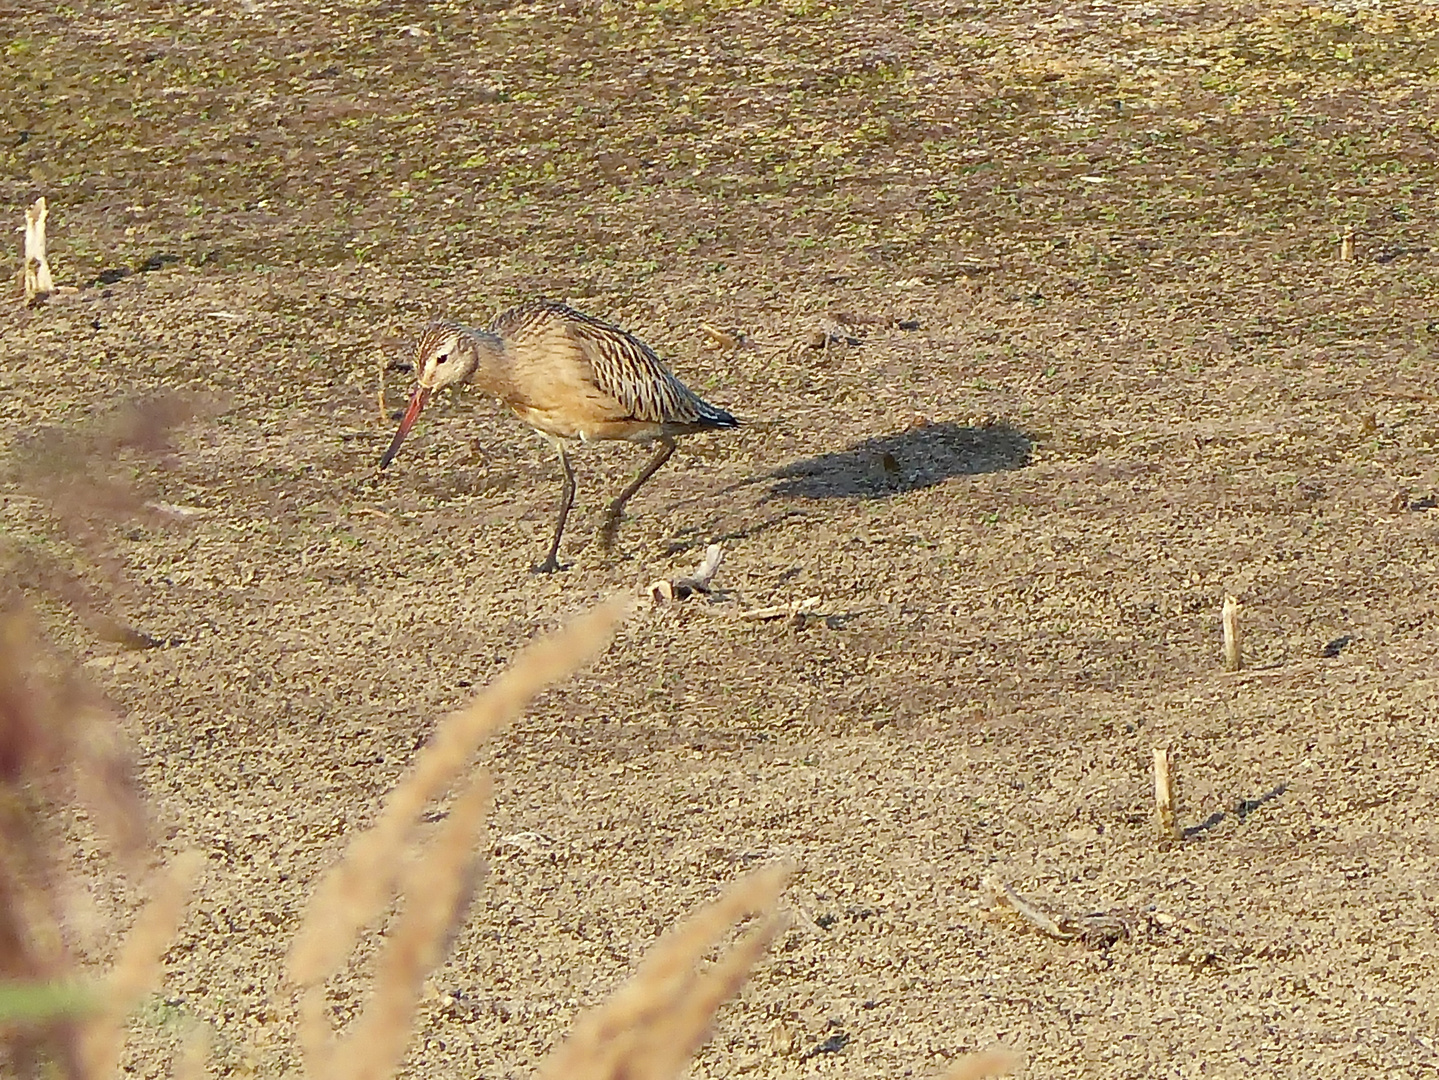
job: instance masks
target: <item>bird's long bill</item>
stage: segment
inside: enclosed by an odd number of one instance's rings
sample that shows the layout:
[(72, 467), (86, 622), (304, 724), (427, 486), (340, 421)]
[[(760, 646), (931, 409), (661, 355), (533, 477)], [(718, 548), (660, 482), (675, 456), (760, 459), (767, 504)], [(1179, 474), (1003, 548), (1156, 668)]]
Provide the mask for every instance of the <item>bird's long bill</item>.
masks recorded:
[(384, 469), (391, 463), (397, 454), (403, 441), (415, 422), (431, 393), (429, 388), (421, 386), (416, 388), (389, 447), (379, 462), (379, 468)]

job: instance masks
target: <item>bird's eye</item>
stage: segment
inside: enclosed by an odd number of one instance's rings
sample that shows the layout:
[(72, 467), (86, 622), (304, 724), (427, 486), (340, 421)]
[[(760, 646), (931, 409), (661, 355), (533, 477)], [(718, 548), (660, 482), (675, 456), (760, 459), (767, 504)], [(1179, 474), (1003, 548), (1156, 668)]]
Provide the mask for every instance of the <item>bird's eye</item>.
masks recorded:
[(442, 364), (446, 363), (450, 356), (446, 353), (442, 353), (437, 356), (436, 360), (437, 364)]

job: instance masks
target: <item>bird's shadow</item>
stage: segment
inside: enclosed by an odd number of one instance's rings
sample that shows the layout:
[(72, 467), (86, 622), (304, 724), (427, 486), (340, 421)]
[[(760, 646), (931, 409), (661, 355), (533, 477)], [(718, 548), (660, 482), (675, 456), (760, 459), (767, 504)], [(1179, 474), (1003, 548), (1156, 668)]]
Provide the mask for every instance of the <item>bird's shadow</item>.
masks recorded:
[(944, 422), (915, 427), (893, 434), (865, 439), (843, 450), (793, 462), (769, 474), (768, 478), (778, 481), (771, 490), (771, 496), (814, 499), (837, 498), (884, 498), (930, 487), (956, 476), (1020, 469), (1029, 464), (1034, 443), (1024, 432), (1002, 422), (980, 428)]

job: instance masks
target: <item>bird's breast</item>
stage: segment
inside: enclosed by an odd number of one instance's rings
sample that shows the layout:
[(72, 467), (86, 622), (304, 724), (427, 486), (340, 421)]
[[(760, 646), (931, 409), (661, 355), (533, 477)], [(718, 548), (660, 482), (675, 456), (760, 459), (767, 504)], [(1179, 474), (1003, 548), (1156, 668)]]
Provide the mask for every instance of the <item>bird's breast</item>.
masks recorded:
[(578, 415), (576, 410), (543, 409), (517, 403), (511, 403), (512, 410), (521, 421), (537, 431), (555, 438), (585, 442), (606, 441), (623, 441), (646, 442), (661, 437), (664, 433), (662, 425), (626, 418)]

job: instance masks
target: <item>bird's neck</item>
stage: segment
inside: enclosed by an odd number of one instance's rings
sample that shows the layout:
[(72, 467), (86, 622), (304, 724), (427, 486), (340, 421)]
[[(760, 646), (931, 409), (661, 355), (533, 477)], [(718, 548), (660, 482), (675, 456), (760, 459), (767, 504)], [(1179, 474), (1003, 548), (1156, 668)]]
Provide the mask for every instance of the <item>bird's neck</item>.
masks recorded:
[(466, 382), (482, 392), (493, 395), (506, 379), (505, 373), (508, 363), (504, 340), (488, 330), (472, 329), (467, 328), (465, 332), (466, 339), (475, 356), (475, 364), (472, 372)]

